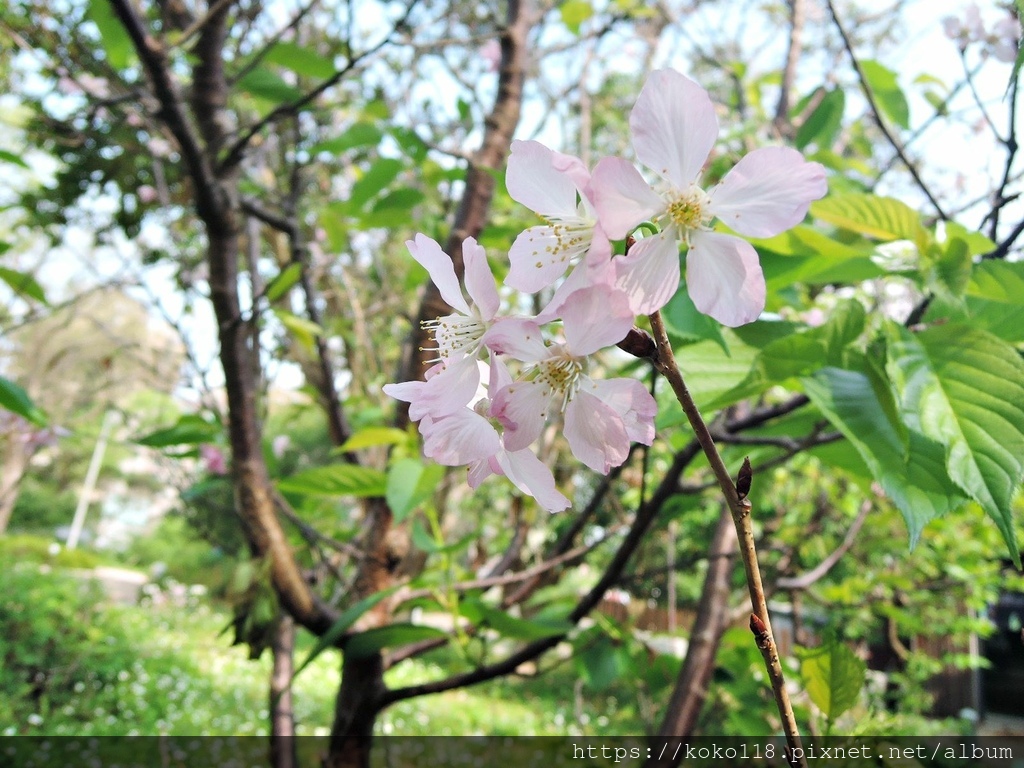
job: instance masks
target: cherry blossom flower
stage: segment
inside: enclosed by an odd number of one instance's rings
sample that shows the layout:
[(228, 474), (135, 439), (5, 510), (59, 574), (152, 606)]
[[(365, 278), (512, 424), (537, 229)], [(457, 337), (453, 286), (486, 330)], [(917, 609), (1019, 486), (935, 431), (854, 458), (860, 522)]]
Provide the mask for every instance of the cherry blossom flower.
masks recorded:
[(686, 243), (686, 284), (696, 307), (725, 325), (736, 326), (753, 321), (765, 307), (765, 283), (756, 252), (749, 243), (733, 235), (712, 231), (710, 224), (716, 217), (740, 234), (749, 237), (772, 237), (802, 221), (811, 202), (827, 193), (824, 167), (805, 161), (798, 151), (781, 147), (761, 148), (743, 157), (716, 187), (706, 191), (699, 186), (700, 173), (718, 136), (718, 125), (711, 99), (705, 90), (676, 70), (653, 71), (629, 116), (636, 157), (660, 176), (662, 181), (652, 188), (629, 161), (617, 158), (603, 158), (594, 169), (589, 191), (604, 231), (613, 239), (621, 239), (644, 220), (653, 221), (662, 231), (636, 242), (625, 257), (615, 260), (619, 286), (629, 295), (631, 309), (638, 314), (649, 314), (663, 307), (679, 287), (679, 242)]
[[(491, 400), (482, 394), (467, 406), (438, 417), (426, 415), (419, 424), (424, 440), (424, 454), (441, 464), (452, 466), (469, 465), (469, 485), (475, 489), (491, 474), (504, 475), (522, 492), (535, 498), (542, 507), (551, 512), (561, 511), (571, 506), (570, 501), (558, 491), (551, 470), (527, 448), (515, 451), (506, 450), (491, 413)], [(512, 382), (506, 367), (493, 355), (487, 375), (488, 392), (495, 392)]]
[(656, 403), (639, 381), (631, 379), (595, 381), (588, 375), (588, 356), (621, 340), (632, 326), (633, 317), (624, 294), (606, 285), (596, 285), (577, 291), (567, 298), (562, 310), (566, 343), (549, 345), (538, 339), (531, 349), (520, 349), (513, 356), (530, 364), (524, 376), (497, 391), (491, 411), (505, 428), (503, 439), (505, 448), (512, 452), (524, 449), (540, 436), (549, 414), (554, 409), (564, 413), (564, 433), (574, 455), (588, 467), (605, 474), (627, 458), (630, 440), (650, 444), (653, 440)]
[[(516, 289), (533, 293), (551, 285), (566, 272), (567, 268), (585, 257), (587, 265), (596, 269), (611, 259), (610, 243), (598, 224), (596, 213), (586, 193), (591, 177), (582, 161), (577, 158), (556, 152), (535, 141), (516, 141), (512, 143), (505, 183), (511, 197), (543, 217), (548, 224), (529, 228), (518, 236), (509, 252), (511, 269), (504, 283)], [(577, 279), (575, 288), (585, 287), (585, 282)]]

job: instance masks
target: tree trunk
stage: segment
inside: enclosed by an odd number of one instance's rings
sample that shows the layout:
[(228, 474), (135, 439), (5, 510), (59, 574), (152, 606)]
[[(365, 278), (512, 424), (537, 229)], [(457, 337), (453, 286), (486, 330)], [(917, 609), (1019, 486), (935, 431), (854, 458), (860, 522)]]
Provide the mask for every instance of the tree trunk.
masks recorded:
[(20, 484), (31, 457), (25, 441), (18, 433), (12, 433), (7, 436), (7, 449), (4, 453), (2, 467), (0, 467), (0, 536), (5, 533), (9, 525), (20, 490)]
[(354, 659), (347, 655), (343, 658), (342, 681), (337, 697), (328, 753), (323, 762), (323, 768), (369, 768), (374, 722), (381, 708), (380, 701), (385, 689), (383, 678), (383, 663), (380, 653), (367, 657)]
[(272, 645), (273, 665), (270, 680), (269, 702), (271, 723), (270, 754), (272, 768), (297, 768), (297, 761), (291, 679), (293, 674), (294, 661), (295, 622), (287, 613), (282, 613), (274, 634)]
[[(707, 694), (721, 637), (728, 621), (729, 609), (730, 579), (736, 554), (737, 535), (729, 509), (723, 506), (709, 550), (709, 563), (685, 660), (656, 738), (659, 745), (667, 739), (687, 739), (691, 736)], [(669, 754), (659, 759), (660, 749), (652, 749), (652, 755), (645, 764), (649, 768), (672, 768), (679, 763)]]

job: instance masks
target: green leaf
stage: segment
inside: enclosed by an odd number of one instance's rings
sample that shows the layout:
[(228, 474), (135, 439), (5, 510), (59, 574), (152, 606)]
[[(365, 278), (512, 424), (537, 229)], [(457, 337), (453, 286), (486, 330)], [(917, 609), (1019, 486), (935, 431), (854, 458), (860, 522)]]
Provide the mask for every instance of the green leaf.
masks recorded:
[(559, 9), (562, 20), (568, 29), (574, 34), (579, 34), (581, 24), (593, 16), (594, 11), (591, 3), (584, 0), (567, 0), (561, 4)]
[(726, 352), (727, 347), (723, 337), (720, 324), (698, 310), (695, 306), (683, 282), (680, 288), (668, 303), (661, 311), (667, 330), (671, 336), (685, 343), (706, 340), (716, 341)]
[(292, 674), (292, 680), (301, 672), (316, 658), (325, 650), (335, 645), (355, 622), (364, 614), (397, 590), (399, 586), (395, 586), (376, 593), (365, 598), (343, 612), (325, 633), (318, 640), (305, 659)]
[(268, 285), (266, 289), (266, 297), (271, 303), (275, 302), (286, 294), (288, 290), (292, 287), (300, 280), (302, 273), (302, 265), (297, 262), (289, 265), (276, 276)]
[(413, 510), (433, 494), (444, 473), (444, 468), (435, 464), (426, 465), (418, 459), (404, 458), (393, 463), (388, 469), (387, 478), (386, 499), (397, 523), (401, 522)]
[(572, 625), (563, 619), (531, 620), (515, 617), (503, 611), (487, 605), (481, 601), (474, 601), (473, 607), (479, 616), (478, 622), (486, 624), (500, 633), (504, 637), (527, 641), (537, 640), (568, 633), (572, 629)]
[(149, 447), (160, 448), (182, 445), (194, 445), (216, 441), (221, 435), (223, 430), (220, 424), (196, 414), (182, 415), (175, 424), (155, 431), (135, 440), (137, 444)]
[(921, 223), (919, 214), (907, 205), (896, 199), (868, 194), (851, 193), (831, 196), (811, 204), (811, 212), (814, 217), (860, 234), (883, 241), (908, 240), (919, 242), (926, 233)]
[(412, 523), (411, 540), (416, 548), (429, 554), (451, 553), (461, 550), (478, 537), (475, 533), (471, 533), (452, 543), (446, 544), (437, 541), (425, 528), (421, 520), (417, 519)]
[(576, 669), (589, 687), (596, 691), (604, 691), (619, 677), (629, 669), (628, 651), (620, 644), (614, 642), (605, 635), (600, 635), (597, 640), (580, 651), (576, 657)]
[(281, 492), (306, 495), (334, 497), (338, 496), (379, 497), (384, 496), (386, 488), (386, 476), (380, 470), (349, 464), (334, 464), (306, 470), (278, 481), (277, 486)]
[(87, 14), (89, 19), (94, 22), (99, 30), (104, 50), (111, 66), (119, 70), (126, 68), (132, 61), (134, 54), (134, 48), (130, 38), (114, 11), (110, 0), (90, 0)]
[(820, 147), (828, 147), (832, 145), (836, 133), (841, 125), (845, 107), (845, 92), (841, 89), (837, 88), (828, 92), (814, 110), (801, 125), (797, 131), (794, 142), (798, 149), (802, 149), (813, 142)]
[(29, 169), (29, 166), (22, 157), (12, 152), (6, 150), (0, 149), (0, 161), (11, 163), (25, 169)]
[(866, 665), (848, 646), (830, 637), (827, 642), (814, 649), (797, 648), (796, 652), (800, 660), (800, 671), (804, 686), (811, 700), (831, 723), (856, 704), (865, 681)]
[(374, 628), (352, 636), (346, 641), (343, 650), (347, 657), (354, 659), (366, 658), (386, 648), (434, 639), (447, 638), (448, 634), (443, 630), (428, 626), (405, 623), (396, 623), (384, 627)]
[(308, 350), (313, 350), (317, 336), (323, 335), (322, 327), (308, 319), (299, 317), (280, 308), (273, 308), (274, 314), (289, 332)]
[(997, 524), (1018, 567), (1020, 562), (1012, 515), (1012, 502), (1024, 476), (1024, 362), (1013, 347), (992, 334), (966, 326), (951, 323), (916, 334), (890, 323), (889, 372), (897, 386), (906, 422), (919, 427), (922, 433), (945, 446), (947, 471), (955, 484), (980, 504)]
[(409, 211), (425, 199), (424, 193), (417, 189), (406, 187), (402, 187), (387, 194), (375, 203), (372, 209), (374, 213), (386, 212), (391, 213), (398, 211)]
[(860, 370), (845, 370), (832, 367), (825, 368), (802, 380), (804, 390), (812, 402), (853, 445), (876, 480), (901, 512), (907, 524), (911, 546), (915, 545), (924, 526), (930, 521), (963, 504), (967, 500), (952, 481), (945, 469), (944, 449), (939, 443), (905, 427), (896, 417), (896, 406), (888, 385), (876, 370), (866, 365)]
[(354, 451), (378, 445), (399, 445), (409, 441), (409, 436), (405, 431), (391, 427), (367, 427), (356, 431), (341, 447), (335, 450), (343, 452)]
[(362, 177), (353, 186), (349, 198), (351, 205), (355, 207), (361, 206), (386, 187), (396, 178), (403, 168), (403, 163), (399, 160), (392, 158), (380, 158), (374, 162)]
[(966, 289), (966, 305), (973, 326), (986, 330), (1009, 342), (1024, 342), (1024, 262), (1008, 262), (1000, 260), (986, 260), (976, 265)]
[(44, 304), (48, 304), (43, 289), (33, 276), (27, 273), (22, 272), (4, 267), (0, 267), (0, 280), (8, 284), (9, 287), (17, 293), (37, 301)]
[(47, 418), (43, 411), (36, 406), (23, 388), (9, 379), (0, 376), (0, 407), (18, 415), (38, 426), (46, 426)]
[(265, 60), (279, 65), (301, 75), (318, 79), (327, 79), (334, 75), (336, 71), (330, 59), (311, 49), (300, 46), (292, 42), (278, 42), (270, 48), (266, 55)]
[(909, 108), (905, 95), (898, 85), (896, 73), (876, 61), (870, 60), (862, 60), (860, 64), (866, 82), (874, 98), (879, 111), (903, 129), (909, 129)]
[(933, 280), (936, 284), (934, 289), (944, 292), (951, 297), (958, 298), (962, 296), (972, 276), (973, 261), (967, 242), (960, 237), (949, 239), (935, 264)]
[(276, 74), (268, 69), (261, 67), (256, 67), (239, 79), (237, 84), (241, 90), (278, 105), (298, 101), (304, 95), (301, 91), (287, 84)]
[(310, 151), (314, 154), (321, 152), (331, 153), (336, 155), (353, 148), (371, 146), (376, 147), (384, 135), (374, 124), (366, 122), (358, 122), (353, 124), (337, 137), (323, 141), (313, 146)]

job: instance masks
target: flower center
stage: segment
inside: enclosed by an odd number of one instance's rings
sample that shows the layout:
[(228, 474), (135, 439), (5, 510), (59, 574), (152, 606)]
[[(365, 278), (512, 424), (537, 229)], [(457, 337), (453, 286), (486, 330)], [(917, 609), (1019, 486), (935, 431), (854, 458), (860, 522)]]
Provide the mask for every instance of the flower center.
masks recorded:
[(423, 328), (432, 331), (438, 346), (438, 361), (444, 360), (460, 353), (467, 354), (473, 354), (479, 349), (480, 341), (489, 324), (479, 319), (459, 314), (453, 314), (421, 323)]
[(691, 185), (687, 190), (683, 191), (674, 190), (668, 199), (666, 214), (673, 224), (678, 227), (684, 238), (692, 230), (704, 228), (714, 216), (708, 211), (710, 203), (710, 198), (703, 190), (695, 185)]
[(547, 359), (540, 361), (537, 365), (534, 381), (545, 386), (551, 390), (552, 395), (558, 395), (561, 399), (562, 411), (572, 399), (580, 387), (581, 381), (585, 373), (584, 367), (585, 359), (572, 356), (564, 349)]
[(539, 269), (546, 263), (560, 263), (565, 264), (585, 251), (593, 239), (593, 223), (582, 217), (565, 216), (567, 217), (546, 217), (549, 227), (549, 235), (537, 239), (533, 234), (529, 236), (530, 241), (539, 240), (531, 255), (537, 259), (535, 267)]

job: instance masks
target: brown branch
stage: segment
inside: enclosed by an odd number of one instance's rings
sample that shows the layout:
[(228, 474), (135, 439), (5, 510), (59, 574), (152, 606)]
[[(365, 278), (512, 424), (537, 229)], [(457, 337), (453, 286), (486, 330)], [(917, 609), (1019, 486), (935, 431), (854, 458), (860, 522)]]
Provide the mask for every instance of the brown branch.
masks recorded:
[(790, 28), (789, 43), (785, 65), (783, 69), (778, 100), (774, 120), (774, 126), (781, 136), (790, 137), (793, 132), (793, 125), (789, 118), (789, 113), (791, 105), (791, 95), (794, 87), (801, 50), (805, 19), (805, 0), (789, 0), (790, 14)]
[(831, 570), (854, 544), (856, 537), (864, 523), (868, 514), (872, 508), (872, 503), (870, 499), (865, 499), (861, 506), (857, 516), (851, 525), (840, 545), (812, 569), (796, 577), (782, 577), (776, 580), (777, 589), (794, 590), (805, 590), (822, 578)]
[[(668, 380), (694, 431), (696, 438), (710, 465), (733, 518), (739, 541), (753, 613), (752, 617), (757, 620), (761, 648), (786, 737), (791, 754), (803, 754), (799, 732), (786, 688), (783, 673), (773, 638), (767, 604), (758, 564), (752, 523), (750, 517), (751, 503), (739, 494), (716, 446), (710, 432), (689, 392), (678, 366), (660, 313), (656, 312), (649, 317), (659, 356), (654, 362), (658, 371)], [(806, 763), (801, 757), (799, 764), (806, 768)], [(744, 462), (749, 472), (749, 462)]]

